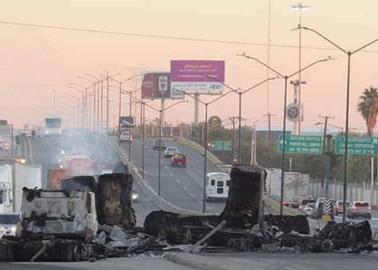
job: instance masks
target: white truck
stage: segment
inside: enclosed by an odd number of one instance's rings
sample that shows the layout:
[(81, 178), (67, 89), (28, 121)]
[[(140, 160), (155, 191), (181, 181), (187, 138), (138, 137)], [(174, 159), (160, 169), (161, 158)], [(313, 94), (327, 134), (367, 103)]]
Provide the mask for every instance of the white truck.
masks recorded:
[[(309, 194), (309, 184), (310, 178), (308, 174), (297, 172), (285, 172), (284, 187), (284, 199), (289, 200), (295, 200), (302, 197), (307, 197)], [(279, 197), (281, 189), (281, 170), (273, 168), (267, 168), (266, 171), (267, 171), (266, 186), (268, 194), (274, 197)]]
[[(15, 183), (13, 185), (12, 172), (12, 165), (8, 164), (0, 165), (0, 213), (20, 212), (21, 208), (22, 198), (22, 191), (24, 187), (31, 188), (42, 188), (42, 173), (41, 166), (35, 166), (23, 164), (15, 163), (14, 166), (14, 179)], [(13, 210), (13, 204), (15, 208)], [(13, 193), (13, 188), (15, 189)]]

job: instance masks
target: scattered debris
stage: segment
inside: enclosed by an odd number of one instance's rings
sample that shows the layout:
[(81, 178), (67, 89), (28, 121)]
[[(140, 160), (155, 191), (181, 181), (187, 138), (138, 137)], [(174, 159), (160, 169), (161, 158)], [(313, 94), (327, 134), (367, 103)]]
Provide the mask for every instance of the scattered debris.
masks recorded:
[(309, 236), (309, 224), (305, 216), (286, 216), (266, 215), (259, 227), (257, 223), (259, 212), (258, 206), (263, 168), (252, 166), (234, 166), (231, 173), (230, 195), (221, 215), (198, 216), (186, 215), (163, 211), (153, 211), (146, 217), (143, 229), (135, 226), (135, 215), (132, 205), (132, 178), (130, 174), (117, 173), (101, 175), (97, 183), (94, 177), (74, 177), (62, 181), (63, 191), (49, 191), (24, 189), (20, 230), (15, 237), (6, 237), (0, 240), (0, 261), (76, 261), (87, 260), (93, 262), (99, 259), (110, 257), (124, 257), (142, 253), (170, 251), (174, 250), (189, 252), (251, 251), (258, 250), (269, 252), (305, 251), (310, 252), (353, 252), (378, 251), (378, 242), (372, 240), (372, 234), (369, 222), (337, 224), (331, 221), (314, 236)]

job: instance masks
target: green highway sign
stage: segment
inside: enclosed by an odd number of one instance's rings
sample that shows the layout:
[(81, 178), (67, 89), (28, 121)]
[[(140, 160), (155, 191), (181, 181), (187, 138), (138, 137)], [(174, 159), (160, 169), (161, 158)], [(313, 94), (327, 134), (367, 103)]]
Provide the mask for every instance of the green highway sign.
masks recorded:
[[(378, 138), (376, 137), (363, 137), (349, 136), (348, 139), (348, 154), (353, 155), (368, 155), (366, 156), (374, 155), (378, 155)], [(335, 142), (335, 150), (336, 154), (344, 154), (345, 148), (345, 137), (343, 136), (337, 136)]]
[(232, 149), (232, 145), (230, 141), (214, 141), (210, 142), (212, 150), (217, 151), (231, 151)]
[[(323, 137), (321, 136), (312, 136), (292, 135), (286, 135), (285, 150), (288, 153), (295, 153), (320, 154), (322, 153), (323, 141)], [(280, 135), (279, 140), (279, 152), (282, 152), (283, 148), (283, 135)]]

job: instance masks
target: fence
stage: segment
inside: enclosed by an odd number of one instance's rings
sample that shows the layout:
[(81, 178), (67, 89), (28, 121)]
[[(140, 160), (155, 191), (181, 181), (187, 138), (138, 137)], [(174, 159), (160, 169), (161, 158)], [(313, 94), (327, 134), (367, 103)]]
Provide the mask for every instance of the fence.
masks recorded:
[[(370, 202), (372, 206), (378, 206), (378, 185), (374, 185), (372, 190), (370, 184), (364, 183), (348, 183), (347, 196), (347, 201), (366, 201)], [(343, 183), (333, 183), (329, 185), (329, 198), (337, 200), (343, 200)], [(312, 196), (317, 197), (324, 197), (324, 188), (320, 182), (316, 181), (310, 181), (309, 192)]]

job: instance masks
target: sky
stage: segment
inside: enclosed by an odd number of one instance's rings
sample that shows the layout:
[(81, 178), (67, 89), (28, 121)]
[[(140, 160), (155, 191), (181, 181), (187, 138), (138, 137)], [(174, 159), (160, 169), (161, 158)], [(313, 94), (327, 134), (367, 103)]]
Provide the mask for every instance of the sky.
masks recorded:
[[(21, 128), (24, 124), (41, 125), (45, 117), (53, 113), (53, 97), (55, 92), (56, 113), (68, 122), (80, 93), (68, 87), (70, 81), (86, 85), (86, 81), (81, 80), (76, 77), (88, 73), (97, 76), (106, 72), (111, 74), (122, 73), (116, 77), (121, 80), (144, 71), (169, 71), (171, 60), (189, 59), (198, 60), (224, 60), (226, 67), (226, 83), (234, 88), (246, 89), (267, 77), (267, 70), (255, 62), (239, 56), (243, 52), (267, 63), (269, 0), (93, 0), (14, 0), (2, 2), (0, 13), (0, 119), (5, 119)], [(306, 83), (302, 88), (302, 99), (304, 106), (303, 129), (314, 129), (314, 123), (321, 121), (319, 114), (334, 116), (330, 123), (340, 126), (345, 125), (346, 84), (347, 57), (318, 36), (308, 31), (302, 31), (302, 66), (331, 55), (335, 60), (319, 64), (301, 74)], [(310, 6), (310, 10), (302, 12), (302, 25), (313, 28), (346, 49), (353, 50), (378, 37), (378, 19), (375, 13), (378, 7), (377, 0), (310, 0), (301, 2)], [(298, 31), (291, 31), (298, 25), (299, 14), (290, 8), (299, 1), (283, 0), (271, 0), (270, 65), (284, 74), (290, 74), (298, 70)], [(258, 128), (267, 127), (266, 113), (274, 114), (272, 121), (273, 128), (282, 128), (284, 81), (275, 80), (268, 85), (263, 85), (244, 95), (242, 101), (242, 116), (247, 119), (247, 125), (256, 120)], [(353, 56), (351, 63), (350, 126), (361, 131), (365, 130), (365, 123), (356, 109), (359, 97), (365, 87), (378, 86), (377, 66), (378, 62), (378, 43)], [(29, 27), (9, 24), (5, 22), (13, 22), (89, 29), (138, 34), (230, 41), (235, 42), (206, 42), (107, 34)], [(218, 115), (223, 120), (238, 113), (238, 96), (232, 94), (209, 107), (209, 116)], [(193, 101), (173, 107), (166, 112), (166, 121), (173, 123), (193, 121)], [(111, 91), (111, 103), (110, 119), (115, 122), (118, 110), (118, 93)], [(132, 80), (124, 86), (131, 90), (140, 83)], [(147, 119), (157, 118), (157, 113), (147, 109)], [(288, 104), (293, 101), (293, 89), (289, 85)], [(200, 120), (204, 118), (204, 107), (200, 106)], [(150, 105), (158, 107), (160, 101), (153, 101)], [(127, 112), (128, 104), (123, 103), (123, 112)], [(214, 97), (201, 96), (206, 101)], [(135, 107), (134, 111), (138, 113), (139, 109)]]

